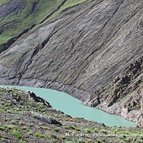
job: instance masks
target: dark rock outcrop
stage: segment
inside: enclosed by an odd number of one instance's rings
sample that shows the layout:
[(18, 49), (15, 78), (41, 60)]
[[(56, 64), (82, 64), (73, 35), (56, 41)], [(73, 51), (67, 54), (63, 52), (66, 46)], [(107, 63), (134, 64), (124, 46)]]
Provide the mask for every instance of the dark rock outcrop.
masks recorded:
[(31, 98), (36, 102), (41, 102), (49, 108), (50, 107), (52, 106), (47, 102), (47, 101), (40, 97), (36, 96), (36, 94), (32, 92), (28, 91), (30, 92), (28, 92)]
[[(54, 124), (59, 126), (62, 126), (62, 124), (60, 122), (54, 119), (50, 118), (46, 116), (44, 116), (40, 114), (35, 114), (33, 115), (35, 119), (35, 118), (43, 122), (48, 123), (48, 124)], [(32, 114), (31, 114), (32, 115)]]

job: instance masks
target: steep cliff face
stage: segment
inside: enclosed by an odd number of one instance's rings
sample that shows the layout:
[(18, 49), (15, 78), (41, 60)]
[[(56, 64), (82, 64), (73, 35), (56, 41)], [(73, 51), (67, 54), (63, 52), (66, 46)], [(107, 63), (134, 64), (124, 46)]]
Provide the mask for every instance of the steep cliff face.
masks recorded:
[(10, 46), (0, 54), (0, 84), (14, 84), (35, 86), (48, 87), (64, 91), (82, 100), (85, 104), (98, 107), (111, 113), (118, 114), (130, 119), (135, 120), (136, 116), (136, 111), (140, 111), (140, 105), (139, 101), (143, 96), (138, 97), (138, 91), (142, 88), (143, 74), (143, 39), (142, 35), (143, 31), (143, 0), (92, 0), (94, 1), (89, 1), (65, 10), (52, 21), (47, 20), (47, 21), (32, 29), (21, 36)]

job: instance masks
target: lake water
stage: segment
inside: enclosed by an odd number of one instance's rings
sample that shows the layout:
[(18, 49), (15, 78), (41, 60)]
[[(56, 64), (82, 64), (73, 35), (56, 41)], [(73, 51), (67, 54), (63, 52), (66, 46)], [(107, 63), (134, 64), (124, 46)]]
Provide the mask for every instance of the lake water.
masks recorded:
[(39, 88), (28, 87), (20, 86), (3, 86), (1, 85), (0, 87), (6, 87), (20, 89), (25, 91), (29, 91), (34, 92), (37, 96), (41, 97), (46, 100), (51, 104), (53, 108), (61, 111), (73, 117), (81, 117), (88, 120), (93, 121), (100, 123), (103, 123), (108, 126), (115, 126), (120, 127), (118, 126), (127, 127), (135, 127), (135, 123), (133, 122), (131, 122), (119, 116), (109, 114), (105, 112), (95, 108), (89, 107), (83, 105), (82, 102), (71, 96), (65, 93), (49, 89)]

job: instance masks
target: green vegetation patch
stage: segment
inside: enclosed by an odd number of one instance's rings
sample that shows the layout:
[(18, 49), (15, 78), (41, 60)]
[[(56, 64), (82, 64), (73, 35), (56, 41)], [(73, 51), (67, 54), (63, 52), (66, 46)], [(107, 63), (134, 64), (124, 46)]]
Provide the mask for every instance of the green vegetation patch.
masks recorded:
[[(31, 26), (39, 24), (44, 19), (49, 16), (49, 19), (51, 15), (52, 17), (58, 14), (63, 10), (66, 8), (70, 7), (85, 1), (86, 0), (68, 0), (63, 4), (63, 2), (65, 0), (39, 0), (41, 1), (35, 0), (26, 0), (26, 6), (21, 10), (18, 13), (14, 12), (13, 12), (9, 15), (0, 19), (0, 27), (6, 27), (2, 29), (2, 33), (0, 35), (0, 44), (7, 42), (9, 38), (10, 39), (16, 36), (26, 29), (29, 29)], [(2, 0), (1, 2), (0, 0), (0, 5), (1, 5), (5, 3), (10, 1), (8, 0)], [(61, 7), (58, 11), (59, 6), (61, 6)], [(62, 3), (63, 5), (62, 7)], [(9, 26), (6, 26), (7, 25)]]

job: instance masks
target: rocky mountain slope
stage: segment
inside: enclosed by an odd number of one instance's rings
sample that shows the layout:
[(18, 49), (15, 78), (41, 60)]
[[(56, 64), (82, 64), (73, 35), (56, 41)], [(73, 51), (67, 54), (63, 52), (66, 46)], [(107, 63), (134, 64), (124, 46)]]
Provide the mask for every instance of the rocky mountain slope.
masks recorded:
[(48, 102), (38, 97), (32, 93), (26, 93), (20, 90), (12, 89), (4, 89), (0, 88), (0, 142), (5, 143), (11, 142), (14, 143), (28, 143), (26, 142), (35, 143), (33, 142), (40, 143), (80, 143), (120, 143), (124, 143), (128, 142), (135, 143), (143, 143), (143, 129), (129, 128), (115, 128), (117, 127), (110, 128), (103, 125), (87, 121), (83, 119), (77, 118), (73, 118), (60, 112), (56, 111), (52, 109)]
[(83, 101), (86, 105), (95, 106), (111, 113), (117, 114), (134, 121), (142, 121), (142, 115), (141, 110), (143, 95), (142, 88), (143, 90), (143, 39), (142, 35), (143, 31), (143, 0), (88, 0), (86, 2), (64, 10), (50, 21), (49, 19), (33, 28), (20, 36), (10, 43), (6, 43), (5, 46), (1, 45), (0, 62), (0, 84), (9, 84), (26, 85), (52, 88), (64, 91)]

